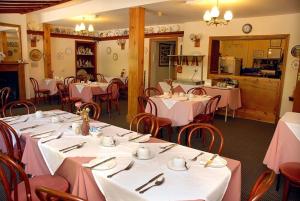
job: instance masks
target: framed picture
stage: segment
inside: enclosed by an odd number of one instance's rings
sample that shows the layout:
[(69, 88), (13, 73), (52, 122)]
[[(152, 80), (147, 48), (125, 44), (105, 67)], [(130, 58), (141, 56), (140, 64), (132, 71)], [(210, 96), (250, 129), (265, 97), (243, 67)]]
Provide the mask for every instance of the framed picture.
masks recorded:
[(269, 48), (268, 51), (268, 58), (281, 58), (281, 53), (282, 49), (280, 48)]
[(168, 55), (173, 54), (174, 54), (175, 50), (175, 48), (174, 44), (160, 43), (159, 44), (159, 66), (162, 67), (168, 67), (169, 65), (169, 59)]
[(270, 40), (270, 45), (271, 49), (273, 47), (281, 47), (281, 44), (282, 40), (280, 39), (272, 39), (274, 40)]

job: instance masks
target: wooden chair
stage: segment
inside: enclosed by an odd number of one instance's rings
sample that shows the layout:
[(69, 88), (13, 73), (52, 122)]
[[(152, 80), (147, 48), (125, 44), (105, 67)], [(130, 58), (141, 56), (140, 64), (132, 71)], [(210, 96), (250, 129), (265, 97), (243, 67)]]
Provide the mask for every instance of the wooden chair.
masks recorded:
[(44, 186), (65, 192), (67, 192), (69, 188), (69, 184), (63, 177), (57, 176), (46, 175), (31, 177), (33, 178), (28, 178), (24, 170), (21, 166), (8, 156), (0, 152), (0, 179), (4, 190), (4, 194), (5, 194), (8, 201), (37, 201), (39, 200), (34, 191), (37, 186)]
[(141, 128), (143, 128), (143, 132), (142, 133), (150, 133), (153, 135), (151, 136), (156, 136), (156, 132), (157, 132), (155, 128), (157, 128), (157, 122), (155, 118), (152, 114), (146, 113), (140, 113), (136, 115), (135, 115), (131, 121), (130, 124), (130, 130), (133, 130), (134, 125), (136, 129), (136, 132), (141, 133), (140, 130), (141, 132)]
[(7, 104), (9, 96), (11, 91), (10, 87), (5, 87), (1, 89), (0, 92), (0, 102), (2, 108), (5, 104)]
[(98, 106), (98, 104), (94, 102), (89, 102), (91, 103), (83, 103), (80, 108), (83, 109), (89, 108), (90, 109), (90, 113), (92, 113), (92, 115), (91, 115), (94, 120), (100, 120), (101, 108), (99, 104)]
[(97, 73), (96, 75), (96, 79), (98, 82), (102, 82), (107, 83), (107, 81), (105, 79), (103, 74)]
[(281, 174), (284, 178), (284, 187), (283, 192), (282, 201), (287, 201), (288, 199), (289, 194), (290, 186), (297, 188), (300, 188), (300, 163), (296, 162), (287, 162), (282, 164), (279, 166), (280, 176), (279, 174), (278, 176), (277, 191), (279, 187), (280, 177)]
[(172, 122), (170, 119), (166, 118), (158, 117), (157, 114), (157, 107), (155, 103), (148, 97), (143, 96), (139, 96), (138, 99), (139, 107), (141, 112), (145, 112), (146, 107), (148, 104), (149, 109), (149, 113), (155, 116), (155, 120), (156, 118), (158, 128), (156, 128), (156, 135), (153, 137), (157, 137), (157, 136), (159, 132), (162, 128), (166, 128), (169, 140), (170, 141), (171, 141), (171, 137), (173, 133), (172, 126)]
[(58, 93), (60, 98), (61, 106), (61, 110), (64, 110), (64, 106), (66, 106), (67, 107), (69, 112), (72, 112), (72, 108), (76, 102), (82, 101), (81, 100), (80, 98), (76, 98), (70, 97), (69, 92), (69, 88), (65, 85), (61, 83), (57, 83)]
[(154, 87), (149, 87), (145, 89), (144, 92), (144, 96), (148, 97), (156, 95), (161, 95), (161, 94), (160, 90)]
[(263, 195), (269, 190), (273, 183), (275, 179), (275, 175), (274, 171), (268, 170), (266, 170), (259, 176), (254, 185), (252, 188), (248, 201), (256, 201), (260, 200)]
[(35, 190), (35, 192), (40, 201), (51, 201), (55, 200), (64, 201), (88, 201), (86, 200), (81, 198), (70, 194), (68, 193), (63, 192), (52, 189), (42, 186), (41, 187), (37, 187)]
[(219, 129), (214, 126), (210, 124), (198, 123), (192, 123), (181, 128), (180, 133), (179, 131), (177, 142), (178, 140), (178, 144), (182, 144), (182, 140), (183, 136), (187, 136), (188, 143), (187, 143), (189, 147), (192, 147), (192, 136), (198, 134), (199, 129), (203, 135), (207, 133), (210, 135), (210, 139), (211, 139), (208, 149), (209, 152), (212, 152), (213, 147), (214, 147), (216, 135), (219, 137), (219, 147), (217, 153), (220, 155), (222, 151), (224, 142), (224, 138), (222, 133)]
[(30, 101), (24, 100), (20, 100), (22, 101), (14, 101), (10, 102), (7, 104), (3, 106), (2, 111), (2, 116), (5, 117), (10, 116), (14, 116), (13, 110), (14, 108), (18, 108), (23, 107), (25, 110), (25, 114), (28, 114), (36, 112), (36, 108), (34, 104)]
[(187, 92), (187, 94), (192, 93), (190, 94), (199, 95), (205, 95), (208, 93), (201, 87), (196, 87), (189, 89)]
[(221, 96), (219, 95), (212, 97), (207, 103), (205, 107), (204, 113), (199, 114), (194, 117), (194, 122), (199, 123), (213, 123), (215, 111), (218, 109), (218, 105), (221, 98)]
[(113, 104), (115, 107), (115, 108), (118, 112), (120, 114), (119, 96), (119, 85), (113, 82), (109, 84), (106, 90), (106, 93), (98, 95), (97, 96), (100, 100), (101, 105), (103, 103), (101, 102), (106, 102), (107, 108), (107, 112), (109, 113), (109, 117), (111, 117), (111, 111)]
[(38, 103), (39, 105), (39, 99), (41, 98), (41, 94), (42, 94), (44, 98), (44, 102), (46, 102), (46, 98), (47, 99), (49, 98), (50, 90), (46, 89), (40, 89), (39, 86), (38, 81), (34, 78), (30, 77), (31, 84), (32, 84), (35, 96), (34, 99), (35, 97), (35, 103)]

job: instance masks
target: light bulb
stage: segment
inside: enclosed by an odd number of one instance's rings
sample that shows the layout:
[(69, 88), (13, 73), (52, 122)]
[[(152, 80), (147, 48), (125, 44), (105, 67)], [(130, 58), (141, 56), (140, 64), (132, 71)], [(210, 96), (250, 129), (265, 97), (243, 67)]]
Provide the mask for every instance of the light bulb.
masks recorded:
[(75, 30), (77, 32), (81, 31), (80, 30), (80, 26), (77, 24), (76, 23)]
[(219, 17), (220, 12), (219, 11), (218, 7), (216, 6), (214, 6), (211, 10), (210, 12), (211, 16), (211, 17), (215, 18)]
[(231, 21), (233, 18), (233, 13), (229, 10), (225, 12), (224, 15), (224, 19), (227, 21)]
[(84, 24), (83, 21), (80, 25), (80, 31), (84, 31), (86, 29)]
[(91, 23), (88, 27), (88, 31), (90, 32), (94, 32), (94, 28), (92, 24)]
[(204, 15), (203, 18), (203, 20), (207, 22), (211, 20), (211, 15), (209, 11), (207, 10)]

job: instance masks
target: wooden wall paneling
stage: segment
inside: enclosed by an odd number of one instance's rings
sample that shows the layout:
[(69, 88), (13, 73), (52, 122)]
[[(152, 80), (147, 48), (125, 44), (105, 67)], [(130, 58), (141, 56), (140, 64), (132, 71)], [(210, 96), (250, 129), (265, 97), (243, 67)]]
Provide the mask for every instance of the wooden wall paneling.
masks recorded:
[(43, 24), (43, 28), (44, 32), (43, 37), (44, 57), (44, 72), (45, 78), (52, 78), (53, 76), (53, 74), (51, 66), (51, 40), (50, 36), (51, 32), (50, 30), (51, 26), (50, 24)]
[(144, 22), (145, 14), (145, 9), (140, 7), (129, 8), (129, 49), (128, 68), (129, 72), (128, 79), (128, 109), (127, 120), (130, 121), (135, 114), (139, 113), (138, 100), (138, 96), (142, 95), (143, 90), (144, 86), (143, 80), (144, 72), (144, 28), (145, 20)]

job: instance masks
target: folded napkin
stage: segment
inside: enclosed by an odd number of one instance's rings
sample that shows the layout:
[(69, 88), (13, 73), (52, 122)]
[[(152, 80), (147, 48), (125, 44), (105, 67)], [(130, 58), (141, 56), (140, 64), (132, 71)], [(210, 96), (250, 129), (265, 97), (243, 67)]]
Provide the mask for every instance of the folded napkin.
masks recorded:
[(179, 101), (172, 99), (161, 99), (162, 101), (168, 109), (170, 109)]
[(289, 128), (294, 134), (299, 141), (300, 141), (300, 124), (292, 123), (286, 123)]
[(77, 84), (75, 85), (79, 93), (82, 93), (83, 89), (84, 89), (85, 85), (81, 84)]

